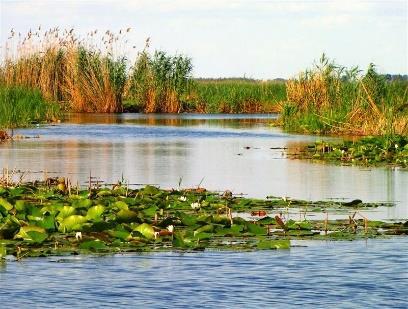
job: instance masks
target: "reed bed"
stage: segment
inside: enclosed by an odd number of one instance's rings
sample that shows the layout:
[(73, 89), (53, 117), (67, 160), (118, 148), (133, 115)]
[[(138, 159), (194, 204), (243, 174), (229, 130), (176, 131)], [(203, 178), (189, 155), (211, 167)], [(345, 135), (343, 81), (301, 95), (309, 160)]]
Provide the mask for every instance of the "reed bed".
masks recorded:
[[(39, 90), (15, 86), (10, 87), (0, 86), (0, 128), (5, 129), (14, 129), (14, 128), (27, 126), (31, 124), (43, 121), (53, 121), (57, 119), (60, 113), (58, 104), (46, 102)], [(5, 131), (0, 131), (0, 141), (7, 139), (8, 135)]]
[(25, 37), (12, 31), (7, 44), (5, 57), (0, 72), (0, 82), (8, 86), (21, 86), (39, 89), (46, 99), (66, 103), (71, 110), (82, 112), (116, 112), (121, 111), (122, 95), (126, 80), (126, 58), (117, 55), (115, 44), (120, 40), (120, 36), (116, 35), (109, 31), (100, 36), (100, 42), (98, 42), (96, 30), (90, 33), (83, 39), (73, 33), (73, 29), (61, 31), (57, 28), (42, 32), (40, 27), (34, 32), (30, 30)]
[(312, 69), (302, 73), (296, 78), (287, 81), (287, 102), (283, 107), (281, 120), (284, 127), (288, 130), (312, 133), (333, 133), (367, 135), (408, 135), (408, 83), (404, 81), (388, 81), (376, 71), (375, 67), (372, 63), (364, 74), (357, 68), (347, 69), (332, 62), (323, 55), (319, 62)]

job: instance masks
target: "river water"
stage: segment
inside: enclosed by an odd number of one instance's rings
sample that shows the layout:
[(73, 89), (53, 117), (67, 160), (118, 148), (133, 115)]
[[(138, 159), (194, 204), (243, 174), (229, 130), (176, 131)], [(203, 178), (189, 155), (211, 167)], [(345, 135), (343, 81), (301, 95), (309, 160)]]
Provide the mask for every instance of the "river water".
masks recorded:
[(156, 184), (166, 188), (177, 187), (180, 180), (182, 188), (200, 185), (208, 189), (219, 191), (230, 190), (234, 193), (242, 193), (248, 196), (264, 198), (269, 195), (312, 200), (335, 199), (360, 199), (366, 202), (396, 202), (396, 207), (378, 208), (369, 214), (369, 219), (408, 219), (408, 170), (384, 168), (368, 168), (322, 164), (287, 159), (287, 152), (301, 144), (310, 143), (322, 137), (288, 134), (270, 126), (272, 115), (191, 115), (95, 114), (71, 114), (64, 123), (39, 128), (18, 130), (16, 134), (38, 138), (18, 140), (0, 145), (0, 167), (32, 172), (29, 177), (42, 178), (45, 170), (48, 176), (63, 175), (86, 186), (90, 174), (108, 183), (116, 182), (123, 178), (132, 183)]
[[(62, 175), (85, 186), (90, 174), (108, 183), (115, 182), (123, 178), (130, 183), (155, 184), (165, 187), (187, 187), (200, 185), (209, 189), (223, 191), (227, 189), (253, 197), (265, 197), (269, 195), (315, 200), (330, 199), (359, 199), (370, 202), (394, 202), (395, 206), (378, 208), (367, 213), (368, 219), (408, 220), (408, 170), (399, 169), (338, 166), (288, 159), (286, 155), (300, 145), (311, 142), (322, 137), (287, 134), (270, 126), (271, 115), (151, 115), (129, 114), (107, 115), (71, 115), (61, 124), (18, 130), (16, 134), (32, 137), (0, 144), (0, 167), (31, 172), (25, 179)], [(301, 305), (313, 308), (407, 308), (406, 295), (408, 288), (408, 238), (394, 238), (347, 242), (295, 241), (291, 250), (275, 251), (241, 252), (161, 253), (100, 256), (81, 256), (26, 259), (18, 262), (11, 259), (0, 264), (0, 307), (30, 308), (35, 307), (67, 308), (78, 307), (223, 307), (227, 308), (292, 307)]]

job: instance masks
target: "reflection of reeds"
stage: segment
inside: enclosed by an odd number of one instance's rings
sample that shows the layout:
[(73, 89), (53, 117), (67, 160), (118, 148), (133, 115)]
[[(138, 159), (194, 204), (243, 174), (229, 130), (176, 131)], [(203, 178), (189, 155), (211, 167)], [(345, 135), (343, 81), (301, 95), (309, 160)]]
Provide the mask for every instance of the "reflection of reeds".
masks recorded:
[(287, 103), (283, 106), (282, 120), (285, 127), (290, 130), (297, 130), (311, 132), (335, 132), (359, 134), (385, 135), (400, 134), (408, 134), (408, 110), (406, 102), (408, 97), (407, 93), (408, 83), (401, 81), (388, 81), (376, 72), (374, 65), (370, 65), (366, 73), (360, 77), (358, 68), (348, 70), (331, 62), (323, 55), (319, 63), (312, 69), (287, 82)]

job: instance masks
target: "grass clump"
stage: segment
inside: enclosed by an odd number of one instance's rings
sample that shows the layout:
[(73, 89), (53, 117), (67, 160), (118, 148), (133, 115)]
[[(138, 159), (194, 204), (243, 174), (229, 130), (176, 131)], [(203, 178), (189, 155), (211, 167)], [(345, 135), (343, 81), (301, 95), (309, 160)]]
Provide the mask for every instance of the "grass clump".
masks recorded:
[(137, 108), (147, 113), (163, 112), (166, 113), (177, 113), (185, 111), (185, 101), (189, 91), (192, 79), (192, 62), (191, 58), (181, 55), (176, 55), (172, 56), (162, 51), (157, 51), (152, 55), (148, 52), (146, 48), (137, 58), (134, 66), (130, 72), (128, 84), (127, 100), (132, 101)]
[(12, 129), (25, 126), (43, 121), (51, 121), (56, 120), (59, 115), (60, 110), (58, 104), (46, 102), (39, 90), (18, 86), (0, 86), (0, 128), (5, 129)]
[(0, 70), (0, 81), (9, 86), (21, 86), (39, 89), (46, 100), (66, 103), (71, 110), (81, 112), (117, 112), (122, 110), (122, 94), (126, 79), (126, 59), (115, 55), (115, 42), (119, 41), (119, 37), (108, 30), (101, 38), (102, 45), (93, 38), (97, 36), (96, 30), (89, 33), (84, 40), (74, 34), (73, 30), (60, 32), (58, 28), (48, 30), (44, 34), (40, 27), (36, 32), (29, 31), (25, 37), (16, 34), (12, 30), (10, 40), (6, 44), (7, 53)]
[(286, 97), (286, 91), (285, 84), (281, 82), (269, 81), (259, 81), (244, 79), (240, 80), (224, 79), (218, 80), (197, 80), (190, 94), (189, 99), (190, 109), (203, 112), (216, 113), (254, 113), (277, 112), (280, 108), (280, 103), (284, 101)]
[(365, 135), (391, 135), (395, 134), (408, 135), (408, 83), (404, 81), (387, 81), (382, 75), (378, 74), (373, 64), (370, 65), (365, 74), (361, 75), (357, 67), (349, 69), (337, 65), (331, 61), (323, 54), (319, 62), (312, 69), (302, 73), (296, 78), (287, 81), (287, 102), (283, 106), (281, 121), (285, 129), (292, 131), (301, 131), (309, 133), (333, 133)]

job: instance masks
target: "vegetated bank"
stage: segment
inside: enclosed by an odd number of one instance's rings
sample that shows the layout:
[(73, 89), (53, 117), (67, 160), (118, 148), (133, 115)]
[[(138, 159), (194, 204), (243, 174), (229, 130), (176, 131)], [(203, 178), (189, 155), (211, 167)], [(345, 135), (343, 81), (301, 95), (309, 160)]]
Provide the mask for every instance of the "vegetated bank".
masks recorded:
[(284, 104), (282, 112), (281, 123), (286, 130), (299, 132), (325, 134), (370, 135), (382, 136), (401, 135), (408, 136), (408, 81), (390, 81), (376, 71), (375, 67), (372, 63), (363, 75), (357, 67), (349, 69), (338, 65), (331, 61), (324, 54), (318, 63), (312, 68), (302, 73), (296, 78), (287, 81), (287, 103)]
[(12, 30), (9, 40), (6, 44), (9, 50), (0, 68), (0, 83), (10, 86), (21, 86), (39, 89), (46, 100), (59, 102), (67, 109), (78, 112), (108, 112), (137, 111), (150, 113), (211, 112), (264, 112), (275, 110), (284, 96), (284, 85), (277, 83), (264, 83), (259, 81), (221, 82), (207, 82), (194, 80), (192, 76), (192, 59), (183, 55), (170, 55), (162, 51), (150, 52), (148, 39), (144, 49), (136, 55), (134, 59), (129, 59), (124, 55), (130, 53), (125, 38), (130, 28), (121, 30), (118, 35), (108, 30), (100, 35), (96, 29), (83, 38), (75, 35), (73, 29), (61, 31), (57, 28), (43, 32), (40, 28), (35, 31), (31, 31), (24, 37)]
[[(8, 139), (12, 137), (14, 128), (27, 126), (46, 121), (56, 121), (60, 115), (60, 108), (58, 104), (46, 101), (43, 97), (39, 90), (18, 86), (6, 86), (0, 84), (0, 142)], [(10, 129), (11, 133), (6, 131)]]
[[(312, 202), (271, 197), (265, 200), (245, 198), (234, 196), (228, 191), (221, 193), (209, 192), (202, 188), (165, 190), (150, 186), (132, 190), (126, 185), (119, 183), (110, 188), (103, 188), (91, 185), (86, 189), (71, 186), (69, 180), (62, 178), (50, 178), (32, 183), (12, 183), (7, 176), (3, 177), (0, 189), (0, 259), (12, 254), (18, 259), (29, 256), (41, 256), (75, 254), (95, 252), (105, 253), (151, 251), (164, 250), (246, 250), (289, 249), (291, 239), (307, 239), (348, 240), (395, 235), (406, 235), (408, 231), (408, 222), (399, 222), (389, 223), (378, 221), (371, 221), (360, 213), (360, 210), (385, 204), (363, 203), (360, 199), (349, 202)], [(306, 213), (330, 212), (330, 210), (343, 211), (350, 216), (345, 220), (329, 220), (329, 215), (323, 220), (307, 220)], [(303, 219), (295, 220), (289, 218), (284, 210), (290, 207), (299, 208), (299, 213), (303, 215)], [(246, 213), (247, 219), (243, 218), (239, 213)]]

